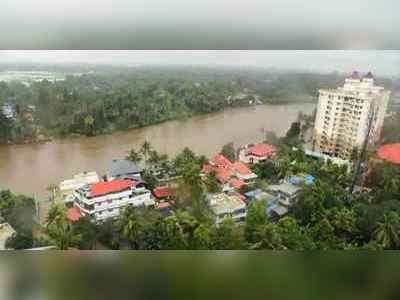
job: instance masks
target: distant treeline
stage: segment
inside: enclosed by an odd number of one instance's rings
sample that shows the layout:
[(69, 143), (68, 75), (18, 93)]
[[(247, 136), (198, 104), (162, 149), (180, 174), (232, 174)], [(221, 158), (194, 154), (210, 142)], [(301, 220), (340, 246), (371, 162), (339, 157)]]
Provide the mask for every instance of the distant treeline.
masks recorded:
[[(315, 101), (319, 87), (336, 86), (344, 78), (335, 73), (325, 74), (274, 72), (261, 69), (252, 70), (248, 69), (177, 67), (141, 68), (94, 67), (94, 71), (80, 76), (68, 76), (62, 81), (50, 82), (46, 80), (32, 83), (28, 86), (20, 82), (0, 82), (0, 104), (11, 103), (15, 110), (15, 118), (7, 118), (0, 112), (0, 143), (34, 141), (47, 136), (60, 137), (78, 135), (93, 135), (149, 125), (169, 120), (184, 118), (197, 114), (215, 112), (231, 106), (240, 106), (264, 103), (283, 103)], [(385, 86), (400, 84), (386, 80)], [(78, 71), (86, 72), (91, 70), (80, 67)], [(71, 72), (70, 68), (65, 71)]]

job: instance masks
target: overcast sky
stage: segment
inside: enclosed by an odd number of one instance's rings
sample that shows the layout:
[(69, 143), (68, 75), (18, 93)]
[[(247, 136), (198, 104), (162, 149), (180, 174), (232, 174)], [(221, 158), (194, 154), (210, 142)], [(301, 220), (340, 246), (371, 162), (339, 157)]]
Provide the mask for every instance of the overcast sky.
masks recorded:
[(400, 20), (398, 16), (400, 9), (400, 1), (395, 0), (227, 0), (41, 0), (1, 0), (0, 17), (0, 48), (7, 49), (244, 49), (400, 49)]
[(82, 64), (112, 64), (129, 66), (146, 65), (193, 65), (222, 66), (269, 67), (281, 69), (297, 69), (309, 71), (331, 72), (336, 71), (348, 73), (355, 69), (364, 72), (371, 71), (377, 74), (400, 76), (400, 51), (352, 51), (348, 50), (338, 51), (296, 51), (292, 50), (282, 51), (246, 51), (200, 50), (196, 51), (184, 50), (166, 51), (156, 50), (146, 51), (132, 50), (128, 51), (70, 50), (64, 51), (0, 51), (0, 63), (59, 64), (77, 63)]

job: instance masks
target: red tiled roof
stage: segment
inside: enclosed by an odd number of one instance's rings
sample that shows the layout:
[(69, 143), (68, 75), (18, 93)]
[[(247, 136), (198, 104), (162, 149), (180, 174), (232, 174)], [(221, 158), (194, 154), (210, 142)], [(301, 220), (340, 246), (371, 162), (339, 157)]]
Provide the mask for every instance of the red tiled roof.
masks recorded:
[(221, 183), (225, 183), (230, 179), (232, 175), (232, 171), (229, 169), (224, 168), (220, 167), (216, 169), (216, 175), (218, 179)]
[(153, 191), (154, 194), (156, 198), (168, 197), (173, 195), (174, 193), (174, 192), (171, 188), (167, 187), (156, 187)]
[(158, 204), (157, 208), (160, 209), (164, 209), (169, 207), (172, 205), (168, 202), (162, 202)]
[(210, 162), (218, 167), (230, 167), (232, 164), (226, 157), (221, 154), (216, 154), (212, 159), (211, 157)]
[(238, 162), (233, 163), (233, 168), (234, 170), (242, 175), (248, 175), (252, 173), (248, 166), (241, 162), (237, 161)]
[(377, 155), (379, 158), (387, 161), (394, 164), (400, 164), (400, 143), (396, 143), (398, 144), (390, 144), (382, 145), (377, 151)]
[(275, 147), (273, 145), (261, 143), (253, 146), (248, 150), (248, 154), (250, 155), (259, 156), (257, 157), (271, 156), (273, 155), (275, 151)]
[(111, 193), (119, 192), (127, 189), (133, 186), (134, 182), (130, 180), (115, 180), (113, 181), (105, 182), (101, 182), (93, 184), (90, 187), (90, 193), (92, 197), (100, 196), (105, 195)]
[(74, 207), (67, 209), (66, 215), (67, 219), (71, 222), (75, 222), (79, 220), (81, 217), (82, 216), (80, 211), (79, 208), (75, 207)]
[(241, 180), (237, 179), (234, 179), (230, 181), (230, 185), (234, 188), (238, 190), (243, 186), (245, 185), (245, 182)]

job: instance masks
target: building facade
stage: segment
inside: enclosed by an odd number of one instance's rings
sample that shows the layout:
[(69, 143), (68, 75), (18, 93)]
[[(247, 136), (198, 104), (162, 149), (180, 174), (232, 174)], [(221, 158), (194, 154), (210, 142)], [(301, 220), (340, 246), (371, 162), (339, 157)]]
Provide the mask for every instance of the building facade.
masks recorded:
[(10, 119), (15, 119), (15, 106), (9, 103), (4, 103), (2, 107), (2, 111), (1, 112), (4, 116), (5, 118)]
[(221, 154), (218, 154), (211, 158), (207, 164), (203, 165), (202, 172), (203, 176), (211, 172), (215, 172), (217, 178), (221, 186), (223, 192), (227, 192), (240, 189), (244, 185), (248, 184), (252, 184), (258, 176), (254, 173), (251, 170), (247, 165), (240, 161), (231, 162), (225, 157)]
[(228, 195), (224, 193), (219, 193), (221, 194), (211, 195), (208, 197), (209, 205), (214, 217), (215, 223), (217, 226), (223, 222), (226, 218), (230, 218), (236, 223), (240, 223), (244, 221), (246, 217), (247, 212), (246, 203), (237, 196), (235, 195)]
[(101, 221), (112, 218), (118, 217), (124, 208), (130, 205), (137, 207), (143, 205), (154, 205), (154, 201), (151, 196), (151, 192), (142, 185), (130, 180), (116, 180), (108, 182), (101, 182), (85, 186), (76, 190), (74, 194), (74, 204), (80, 211), (82, 215), (88, 215), (92, 217), (97, 221)]
[(345, 160), (349, 160), (355, 152), (361, 149), (368, 132), (370, 130), (368, 146), (373, 146), (380, 140), (385, 115), (390, 95), (390, 91), (385, 91), (383, 87), (375, 85), (373, 74), (369, 73), (362, 77), (355, 71), (350, 77), (345, 79), (344, 85), (335, 89), (319, 89), (319, 99), (315, 123), (313, 143), (313, 150), (320, 153)]
[(259, 144), (251, 145), (247, 145), (238, 150), (238, 154), (239, 160), (244, 163), (249, 164), (263, 162), (269, 159), (273, 159), (275, 155), (276, 151), (276, 149), (273, 145), (264, 143), (257, 143)]

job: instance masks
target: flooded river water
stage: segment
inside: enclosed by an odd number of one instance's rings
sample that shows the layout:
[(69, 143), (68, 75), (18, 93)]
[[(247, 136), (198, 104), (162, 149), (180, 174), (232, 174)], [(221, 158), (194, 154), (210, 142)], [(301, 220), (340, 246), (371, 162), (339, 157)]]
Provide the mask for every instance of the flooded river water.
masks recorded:
[(181, 121), (171, 121), (138, 129), (93, 137), (85, 137), (64, 139), (40, 144), (16, 145), (6, 145), (0, 146), (0, 189), (8, 188), (15, 192), (37, 197), (43, 197), (47, 195), (46, 188), (52, 183), (57, 184), (62, 180), (82, 171), (97, 171), (100, 176), (104, 174), (107, 164), (111, 159), (125, 157), (131, 148), (138, 149), (145, 140), (150, 141), (154, 148), (160, 152), (173, 155), (187, 146), (199, 154), (210, 155), (220, 149), (222, 145), (233, 141), (236, 146), (246, 143), (263, 140), (264, 130), (273, 131), (278, 135), (284, 134), (300, 112), (311, 113), (316, 105), (308, 103), (306, 104), (274, 105), (264, 105), (249, 107), (229, 109), (216, 113), (194, 117)]

